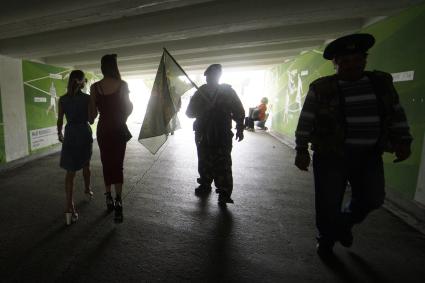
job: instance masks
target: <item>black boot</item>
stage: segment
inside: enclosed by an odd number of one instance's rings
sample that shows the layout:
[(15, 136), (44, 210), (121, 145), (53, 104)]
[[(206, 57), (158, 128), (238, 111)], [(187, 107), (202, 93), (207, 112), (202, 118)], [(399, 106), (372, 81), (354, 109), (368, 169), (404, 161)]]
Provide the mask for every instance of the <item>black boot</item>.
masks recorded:
[(112, 212), (114, 209), (114, 202), (112, 197), (111, 192), (106, 192), (105, 194), (106, 198), (106, 202), (107, 210), (108, 212)]
[(208, 194), (210, 193), (212, 189), (211, 185), (207, 184), (200, 184), (195, 190), (195, 194), (198, 195), (203, 195)]
[(234, 202), (230, 197), (230, 196), (226, 191), (218, 189), (218, 190), (215, 191), (219, 193), (218, 202), (219, 205), (226, 205), (228, 203), (234, 203)]
[(351, 227), (343, 227), (345, 228), (340, 230), (338, 237), (338, 240), (342, 246), (346, 247), (347, 248), (351, 247), (353, 244), (353, 235), (351, 229)]
[(321, 238), (319, 239), (318, 239), (316, 247), (317, 253), (322, 259), (329, 259), (333, 257), (334, 257), (333, 249), (334, 243), (334, 241), (329, 240)]

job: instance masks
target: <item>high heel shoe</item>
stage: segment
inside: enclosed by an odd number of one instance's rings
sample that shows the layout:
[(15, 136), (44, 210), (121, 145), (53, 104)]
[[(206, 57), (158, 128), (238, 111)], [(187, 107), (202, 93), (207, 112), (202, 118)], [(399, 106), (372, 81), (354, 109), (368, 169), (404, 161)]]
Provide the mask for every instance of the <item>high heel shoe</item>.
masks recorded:
[(112, 212), (114, 209), (115, 208), (114, 203), (112, 196), (110, 192), (106, 192), (108, 193), (105, 193), (106, 198), (106, 202), (107, 210), (108, 212)]
[(84, 192), (88, 200), (89, 201), (90, 201), (94, 198), (94, 194), (92, 190), (91, 189), (90, 187), (87, 191), (86, 189), (85, 192)]
[(116, 198), (115, 201), (115, 212), (114, 219), (115, 223), (122, 223), (123, 221), (123, 211), (122, 200)]
[(65, 219), (66, 223), (65, 221), (66, 226), (70, 226), (72, 222), (72, 214), (74, 213), (70, 212), (65, 212)]
[(76, 223), (78, 220), (78, 218), (79, 216), (77, 212), (73, 212), (71, 216), (71, 221), (72, 223)]

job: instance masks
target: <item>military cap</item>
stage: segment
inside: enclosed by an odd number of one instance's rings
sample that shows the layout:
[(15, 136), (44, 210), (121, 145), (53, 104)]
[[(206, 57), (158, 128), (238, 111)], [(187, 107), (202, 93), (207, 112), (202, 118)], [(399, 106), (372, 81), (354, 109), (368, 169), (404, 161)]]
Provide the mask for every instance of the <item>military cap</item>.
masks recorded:
[(359, 53), (366, 53), (368, 49), (369, 49), (373, 46), (375, 42), (375, 38), (370, 34), (365, 33), (361, 34), (353, 34), (341, 37), (329, 43), (324, 50), (323, 57), (328, 60), (331, 60), (335, 58), (335, 56), (341, 55), (345, 55)]
[(204, 76), (208, 75), (209, 73), (213, 71), (217, 71), (221, 72), (222, 70), (222, 65), (220, 64), (213, 64), (209, 66), (208, 66), (204, 73)]

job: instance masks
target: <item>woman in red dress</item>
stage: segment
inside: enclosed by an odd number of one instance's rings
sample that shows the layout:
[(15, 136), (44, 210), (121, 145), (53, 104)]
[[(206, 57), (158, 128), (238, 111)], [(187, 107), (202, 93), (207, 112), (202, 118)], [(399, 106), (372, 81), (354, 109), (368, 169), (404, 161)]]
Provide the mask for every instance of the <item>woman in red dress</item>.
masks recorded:
[[(127, 141), (132, 137), (127, 127), (126, 122), (133, 109), (133, 105), (129, 99), (129, 92), (127, 83), (122, 80), (118, 69), (116, 55), (111, 55), (104, 55), (101, 60), (101, 70), (104, 78), (91, 86), (90, 93), (91, 99), (90, 118), (93, 122), (99, 113), (99, 119), (97, 129), (97, 139), (100, 151), (105, 187), (106, 204), (108, 211), (115, 210), (115, 222), (123, 222), (122, 201), (121, 197), (123, 181), (123, 164)], [(115, 188), (115, 202), (112, 197), (111, 188), (113, 184)]]

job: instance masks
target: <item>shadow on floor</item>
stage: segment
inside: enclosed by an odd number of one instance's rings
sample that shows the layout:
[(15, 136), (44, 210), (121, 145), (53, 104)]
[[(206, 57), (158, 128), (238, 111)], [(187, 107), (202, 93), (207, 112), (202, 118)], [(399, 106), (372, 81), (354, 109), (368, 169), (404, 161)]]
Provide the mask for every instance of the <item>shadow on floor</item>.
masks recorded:
[(388, 282), (387, 278), (386, 278), (369, 263), (364, 259), (360, 256), (355, 253), (350, 251), (348, 253), (351, 259), (355, 265), (359, 267), (364, 274), (369, 278), (371, 279), (371, 282)]
[(95, 245), (90, 247), (90, 251), (84, 251), (86, 254), (80, 257), (75, 257), (75, 262), (70, 263), (67, 270), (62, 273), (62, 277), (57, 280), (59, 282), (79, 282), (86, 281), (84, 277), (88, 275), (86, 271), (90, 269), (99, 259), (105, 256), (105, 252), (109, 249), (114, 246), (113, 243), (116, 237), (117, 228), (114, 227), (106, 233), (100, 238), (96, 238)]
[(219, 206), (219, 210), (213, 231), (212, 232), (212, 242), (208, 253), (209, 257), (207, 264), (206, 276), (209, 282), (222, 282), (231, 278), (232, 266), (231, 259), (234, 257), (230, 255), (230, 251), (235, 252), (232, 249), (232, 240), (233, 218), (232, 213), (228, 210), (227, 206)]
[(361, 278), (359, 278), (360, 273), (371, 282), (388, 282), (387, 278), (386, 278), (376, 270), (365, 260), (362, 257), (351, 251), (348, 252), (350, 262), (348, 264), (343, 262), (341, 258), (336, 255), (326, 258), (321, 258), (322, 262), (343, 282), (362, 282)]
[(329, 270), (333, 272), (339, 279), (339, 281), (344, 282), (351, 282), (349, 283), (359, 282), (357, 278), (353, 272), (348, 267), (338, 256), (334, 255), (332, 256), (324, 257), (320, 257), (321, 260)]
[[(49, 259), (59, 266), (66, 264), (81, 244), (89, 238), (91, 234), (95, 232), (106, 220), (107, 211), (99, 215), (87, 224), (80, 219), (77, 223), (70, 226), (65, 225), (64, 217), (58, 217), (49, 224), (41, 223), (46, 230), (38, 237), (33, 238), (31, 242), (21, 243), (20, 249), (15, 251), (4, 266), (5, 274), (3, 274), (4, 278), (8, 278), (19, 281), (26, 281), (26, 277), (32, 274), (26, 274), (26, 269), (30, 270), (39, 263), (46, 262), (46, 264), (38, 268), (41, 277), (50, 272)], [(83, 207), (87, 206), (87, 202), (83, 202), (76, 205), (80, 210), (84, 211)]]

